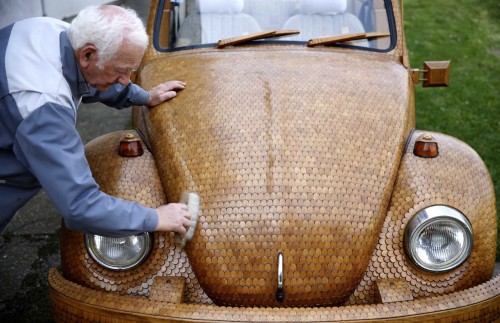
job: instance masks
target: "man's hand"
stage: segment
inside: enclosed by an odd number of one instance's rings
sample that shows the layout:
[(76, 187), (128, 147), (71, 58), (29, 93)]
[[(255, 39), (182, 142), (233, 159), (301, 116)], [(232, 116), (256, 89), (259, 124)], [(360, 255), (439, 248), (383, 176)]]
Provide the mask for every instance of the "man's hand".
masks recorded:
[(149, 91), (149, 97), (146, 105), (150, 106), (154, 106), (171, 99), (175, 97), (177, 93), (176, 91), (182, 90), (186, 87), (186, 83), (181, 81), (168, 81), (170, 82), (165, 82), (158, 85), (153, 88)]
[(158, 222), (157, 226), (156, 231), (169, 231), (178, 232), (182, 238), (186, 233), (190, 226), (190, 222), (191, 216), (188, 210), (187, 205), (180, 203), (171, 203), (169, 204), (160, 206), (156, 209), (158, 214)]

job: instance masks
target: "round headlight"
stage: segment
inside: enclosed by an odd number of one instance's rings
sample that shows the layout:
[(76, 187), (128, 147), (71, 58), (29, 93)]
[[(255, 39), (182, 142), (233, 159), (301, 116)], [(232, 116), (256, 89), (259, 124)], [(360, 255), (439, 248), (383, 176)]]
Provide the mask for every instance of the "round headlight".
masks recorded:
[(443, 272), (451, 270), (457, 267), (465, 261), (471, 253), (473, 245), (473, 234), (471, 225), (467, 218), (459, 211), (448, 206), (436, 205), (424, 209), (418, 212), (409, 222), (405, 229), (404, 242), (405, 249), (407, 254), (414, 264), (422, 269), (433, 272)]
[(93, 259), (103, 266), (110, 269), (117, 270), (124, 270), (132, 268), (141, 263), (148, 254), (151, 248), (151, 242), (149, 233), (143, 233), (145, 234), (131, 236), (122, 238), (113, 238), (96, 235), (88, 234), (85, 235), (85, 241), (87, 250)]

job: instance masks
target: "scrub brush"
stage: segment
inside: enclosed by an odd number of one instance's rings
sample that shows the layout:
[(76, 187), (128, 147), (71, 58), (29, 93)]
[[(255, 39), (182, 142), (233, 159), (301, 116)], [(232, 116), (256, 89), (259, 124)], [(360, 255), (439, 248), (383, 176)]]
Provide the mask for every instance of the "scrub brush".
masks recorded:
[(188, 210), (191, 216), (190, 225), (189, 229), (187, 231), (186, 235), (179, 242), (181, 247), (184, 248), (187, 242), (193, 238), (197, 222), (200, 205), (200, 198), (196, 193), (192, 192), (183, 192), (179, 203), (183, 203), (188, 206)]

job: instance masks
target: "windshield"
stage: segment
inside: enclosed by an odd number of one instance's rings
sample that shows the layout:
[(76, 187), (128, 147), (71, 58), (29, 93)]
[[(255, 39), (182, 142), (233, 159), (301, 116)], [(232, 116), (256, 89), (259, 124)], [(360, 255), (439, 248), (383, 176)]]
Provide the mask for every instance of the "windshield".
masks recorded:
[(387, 36), (379, 37), (366, 37), (362, 39), (351, 40), (346, 44), (378, 50), (388, 50), (391, 43), (389, 18), (385, 0), (177, 0), (172, 2), (172, 9), (170, 13), (169, 33), (167, 42), (169, 48), (213, 44), (223, 39), (237, 37), (274, 30), (296, 30), (301, 33), (266, 39), (275, 42), (286, 42), (295, 41), (306, 42), (315, 38), (365, 33), (367, 34), (382, 33)]

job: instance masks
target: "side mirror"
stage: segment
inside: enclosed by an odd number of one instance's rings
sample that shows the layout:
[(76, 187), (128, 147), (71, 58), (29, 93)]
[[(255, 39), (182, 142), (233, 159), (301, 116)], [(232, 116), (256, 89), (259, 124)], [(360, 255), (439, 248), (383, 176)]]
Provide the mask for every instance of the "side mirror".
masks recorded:
[[(422, 81), (422, 87), (447, 87), (449, 84), (450, 61), (429, 61), (425, 62), (422, 70), (416, 69), (411, 69), (410, 71), (413, 83), (417, 84)], [(423, 75), (422, 79), (420, 77), (420, 73), (424, 74)]]

